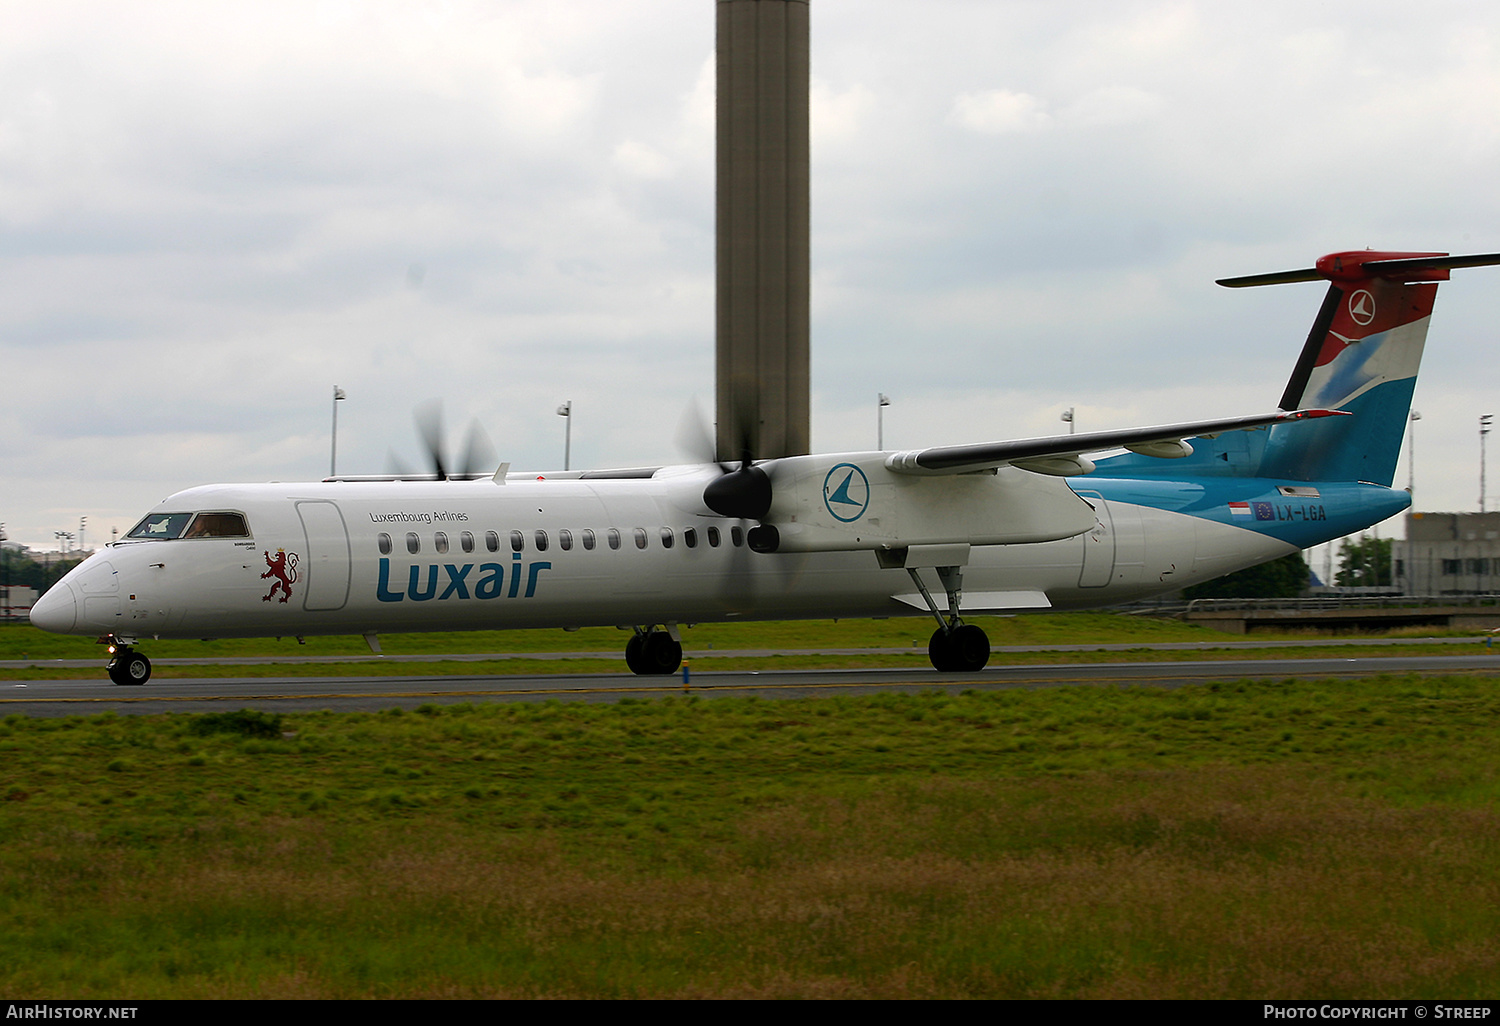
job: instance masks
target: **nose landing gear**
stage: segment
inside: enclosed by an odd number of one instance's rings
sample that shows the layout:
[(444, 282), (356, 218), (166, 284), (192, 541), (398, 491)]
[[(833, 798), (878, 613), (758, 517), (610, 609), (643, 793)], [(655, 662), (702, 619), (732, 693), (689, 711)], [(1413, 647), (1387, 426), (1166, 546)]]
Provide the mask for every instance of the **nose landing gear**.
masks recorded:
[(110, 678), (116, 685), (127, 686), (144, 685), (151, 677), (151, 665), (148, 658), (134, 650), (127, 644), (111, 639), (110, 646), (111, 658), (107, 665), (107, 672)]

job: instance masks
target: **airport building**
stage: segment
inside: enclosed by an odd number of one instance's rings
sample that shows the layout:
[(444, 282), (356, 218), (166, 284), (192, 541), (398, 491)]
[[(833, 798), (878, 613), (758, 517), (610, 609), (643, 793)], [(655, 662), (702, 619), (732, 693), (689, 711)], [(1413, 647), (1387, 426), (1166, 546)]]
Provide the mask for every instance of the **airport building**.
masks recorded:
[(38, 596), (33, 588), (17, 585), (0, 585), (0, 622), (23, 622), (28, 619), (29, 613)]
[(1409, 512), (1406, 519), (1406, 540), (1393, 542), (1394, 582), (1404, 595), (1492, 594), (1500, 591), (1500, 512), (1485, 513)]

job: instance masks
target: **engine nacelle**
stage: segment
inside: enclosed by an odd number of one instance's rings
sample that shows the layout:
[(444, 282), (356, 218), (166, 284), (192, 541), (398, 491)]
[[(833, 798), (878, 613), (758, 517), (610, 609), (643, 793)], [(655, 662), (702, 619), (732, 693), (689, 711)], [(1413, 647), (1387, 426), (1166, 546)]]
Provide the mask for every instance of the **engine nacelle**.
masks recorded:
[(766, 465), (771, 479), (772, 501), (762, 523), (768, 528), (754, 539), (758, 551), (820, 551), (877, 550), (936, 544), (1020, 544), (1052, 541), (1084, 533), (1095, 527), (1094, 509), (1058, 478), (1041, 476), (1010, 467), (972, 473), (923, 476), (893, 473), (885, 467), (886, 453), (866, 453), (787, 457)]

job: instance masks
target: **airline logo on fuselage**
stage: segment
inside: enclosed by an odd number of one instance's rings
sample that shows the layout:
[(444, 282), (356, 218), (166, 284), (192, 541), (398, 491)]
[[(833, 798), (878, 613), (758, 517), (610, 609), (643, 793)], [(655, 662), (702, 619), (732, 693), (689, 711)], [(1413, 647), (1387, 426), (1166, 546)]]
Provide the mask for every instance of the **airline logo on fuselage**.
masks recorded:
[(415, 564), (393, 571), (389, 557), (380, 558), (376, 597), (383, 602), (479, 599), (530, 598), (535, 596), (541, 573), (553, 567), (547, 560), (523, 564), (520, 553), (513, 553), (510, 566), (495, 562), (455, 564)]
[(858, 520), (868, 508), (870, 501), (870, 487), (867, 477), (859, 467), (850, 463), (839, 463), (827, 473), (823, 487), (826, 507), (835, 519), (847, 523)]
[(270, 603), (280, 590), (280, 603), (287, 603), (291, 596), (291, 586), (298, 578), (297, 568), (299, 561), (299, 555), (279, 548), (276, 557), (272, 558), (268, 551), (263, 552), (265, 561), (269, 569), (260, 575), (261, 579), (274, 578), (269, 591), (262, 599)]

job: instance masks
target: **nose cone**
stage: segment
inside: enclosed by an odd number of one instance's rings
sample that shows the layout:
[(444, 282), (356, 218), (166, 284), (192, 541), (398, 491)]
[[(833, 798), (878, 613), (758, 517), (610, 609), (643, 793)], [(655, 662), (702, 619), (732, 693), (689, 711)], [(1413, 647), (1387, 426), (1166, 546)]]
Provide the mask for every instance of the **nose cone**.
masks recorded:
[(30, 621), (32, 625), (50, 632), (66, 634), (72, 632), (76, 623), (78, 606), (75, 595), (69, 585), (59, 581), (35, 602), (30, 613)]

